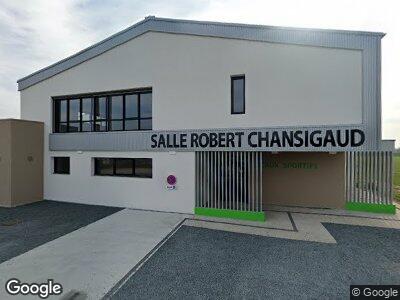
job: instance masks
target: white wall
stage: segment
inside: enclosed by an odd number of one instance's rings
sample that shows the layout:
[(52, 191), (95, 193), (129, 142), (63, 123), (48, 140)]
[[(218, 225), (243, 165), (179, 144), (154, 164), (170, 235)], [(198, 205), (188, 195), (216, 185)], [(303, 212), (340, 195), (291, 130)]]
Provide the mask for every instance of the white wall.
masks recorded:
[[(76, 152), (49, 152), (45, 162), (45, 199), (91, 204), (126, 207), (144, 209), (189, 213), (193, 213), (194, 207), (194, 153), (177, 153), (173, 155), (167, 152), (160, 153), (140, 152), (128, 153), (120, 152), (116, 153), (98, 152), (84, 152), (80, 154)], [(152, 158), (153, 168), (153, 178), (143, 178), (100, 176), (92, 175), (93, 164), (92, 157), (123, 157)], [(52, 174), (51, 161), (51, 156), (70, 156), (70, 175), (58, 174)], [(177, 190), (166, 190), (166, 178), (170, 173), (177, 176)]]
[[(153, 129), (180, 129), (311, 125), (358, 124), (362, 122), (361, 78), (361, 51), (268, 43), (150, 32), (75, 67), (26, 89), (21, 92), (21, 118), (45, 122), (45, 139), (44, 196), (49, 199), (172, 211), (192, 212), (194, 205), (194, 153), (178, 153), (174, 158), (167, 153), (86, 153), (79, 155), (74, 152), (64, 154), (71, 156), (71, 176), (51, 174), (50, 155), (48, 148), (48, 134), (52, 129), (51, 100), (52, 96), (148, 87), (153, 87)], [(130, 157), (149, 155), (155, 159), (153, 180), (125, 178), (95, 177), (90, 175), (90, 158), (96, 155)], [(230, 115), (230, 76), (235, 74), (246, 74), (246, 115)], [(164, 177), (169, 170), (177, 172), (180, 190), (171, 192), (165, 191)]]
[[(314, 125), (357, 124), (362, 122), (361, 70), (362, 57), (361, 51), (268, 43), (238, 40), (150, 32), (115, 48), (99, 56), (22, 91), (21, 117), (33, 116), (32, 110), (45, 109), (48, 117), (50, 109), (50, 96), (153, 86), (153, 129), (209, 128)], [(230, 76), (234, 74), (246, 74), (246, 115), (230, 115)]]

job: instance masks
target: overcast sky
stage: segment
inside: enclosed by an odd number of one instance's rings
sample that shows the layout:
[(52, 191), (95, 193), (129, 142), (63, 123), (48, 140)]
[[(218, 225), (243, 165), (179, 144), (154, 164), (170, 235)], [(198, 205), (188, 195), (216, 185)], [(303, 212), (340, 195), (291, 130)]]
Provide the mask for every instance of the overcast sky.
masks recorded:
[(400, 0), (383, 0), (379, 1), (361, 0), (277, 0), (273, 1), (227, 0), (210, 1), (202, 0), (137, 1), (133, 0), (33, 0), (26, 1), (13, 0), (0, 0), (0, 118), (11, 117), (19, 117), (19, 96), (16, 83), (18, 79), (59, 60), (64, 58), (129, 26), (149, 15), (163, 17), (232, 22), (282, 26), (378, 31), (387, 33), (382, 42), (382, 74), (383, 138), (397, 139), (397, 146), (400, 147), (400, 90), (399, 84), (400, 56)]

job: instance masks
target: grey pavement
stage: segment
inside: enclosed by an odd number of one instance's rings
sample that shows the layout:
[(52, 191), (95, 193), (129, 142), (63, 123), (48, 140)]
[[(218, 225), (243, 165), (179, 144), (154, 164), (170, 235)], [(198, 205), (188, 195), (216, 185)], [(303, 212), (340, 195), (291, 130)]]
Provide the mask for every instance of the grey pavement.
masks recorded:
[(0, 207), (0, 263), (10, 259), (34, 248), (71, 232), (116, 212), (122, 209), (120, 208), (79, 204), (58, 202), (54, 201), (43, 201), (13, 208), (4, 208)]
[(400, 284), (400, 230), (394, 229), (335, 224), (323, 224), (338, 243), (332, 244), (267, 237), (183, 226), (114, 294), (113, 299), (297, 299), (349, 299), (349, 284)]
[[(33, 249), (0, 264), (0, 287), (4, 287), (8, 279), (17, 278), (23, 282), (33, 282), (42, 283), (50, 279), (62, 285), (64, 294), (61, 296), (72, 295), (79, 295), (88, 299), (100, 299), (109, 291), (132, 269), (141, 264), (143, 259), (163, 242), (175, 228), (181, 224), (187, 216), (179, 214), (124, 209)], [(16, 295), (11, 299), (39, 299), (35, 296), (30, 296)], [(0, 300), (9, 298), (5, 290), (0, 288)], [(51, 296), (47, 299), (58, 299), (58, 296)]]

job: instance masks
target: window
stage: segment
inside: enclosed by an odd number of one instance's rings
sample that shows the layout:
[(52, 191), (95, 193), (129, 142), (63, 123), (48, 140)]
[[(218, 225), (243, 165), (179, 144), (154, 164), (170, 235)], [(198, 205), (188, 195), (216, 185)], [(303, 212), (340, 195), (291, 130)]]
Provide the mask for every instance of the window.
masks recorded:
[(107, 98), (105, 97), (96, 97), (94, 103), (94, 107), (95, 115), (94, 113), (95, 120), (94, 131), (107, 131)]
[(95, 163), (94, 171), (94, 175), (103, 176), (112, 176), (135, 177), (152, 178), (152, 159), (148, 158), (94, 158), (94, 165)]
[(71, 132), (110, 131), (135, 130), (152, 130), (152, 94), (151, 90), (145, 90), (141, 91), (130, 91), (105, 95), (92, 95), (81, 97), (64, 97), (64, 99), (54, 99), (54, 132), (60, 133)]
[(55, 125), (56, 123), (55, 131), (58, 132), (67, 132), (67, 128), (68, 124), (67, 120), (68, 118), (67, 114), (68, 100), (61, 100), (55, 102), (55, 111), (57, 112), (55, 115)]
[(93, 102), (93, 98), (84, 98), (80, 101), (82, 101), (82, 116), (81, 114), (82, 120), (82, 131), (93, 131), (92, 127), (93, 125), (93, 114), (94, 107)]
[(109, 104), (110, 110), (109, 108), (110, 114), (110, 125), (109, 130), (116, 131), (123, 130), (124, 112), (123, 114), (124, 109), (123, 108), (124, 104), (124, 100), (123, 96), (111, 96), (109, 99)]
[(138, 177), (142, 177), (151, 178), (152, 176), (152, 160), (150, 159), (135, 159), (135, 176)]
[(69, 122), (68, 131), (71, 132), (76, 132), (80, 131), (80, 123), (81, 119), (80, 108), (80, 100), (78, 99), (72, 99), (68, 101), (69, 103), (69, 112), (68, 117)]
[(121, 158), (119, 159), (115, 159), (115, 175), (120, 176), (133, 176), (134, 174), (134, 160), (132, 159), (125, 158)]
[(54, 157), (53, 160), (54, 174), (70, 174), (70, 158), (68, 157)]
[(244, 114), (245, 112), (245, 76), (243, 75), (234, 75), (236, 76), (231, 76), (231, 114)]
[(139, 128), (139, 96), (134, 94), (132, 95), (126, 95), (125, 98), (125, 130), (138, 130)]

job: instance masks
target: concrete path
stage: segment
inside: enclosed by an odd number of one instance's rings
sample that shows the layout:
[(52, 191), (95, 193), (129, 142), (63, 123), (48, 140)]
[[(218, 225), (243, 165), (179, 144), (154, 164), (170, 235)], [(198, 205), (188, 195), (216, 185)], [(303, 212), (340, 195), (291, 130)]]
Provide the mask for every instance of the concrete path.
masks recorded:
[[(30, 283), (34, 282), (39, 283), (45, 282), (50, 278), (63, 286), (64, 295), (74, 290), (86, 295), (88, 299), (98, 299), (102, 297), (133, 268), (177, 226), (185, 219), (186, 215), (169, 213), (164, 213), (125, 209), (45, 244), (5, 262), (0, 265), (0, 286), (4, 287), (7, 280), (11, 278), (17, 278), (24, 282)], [(0, 299), (38, 299), (38, 297), (9, 296), (3, 287), (0, 291)]]

